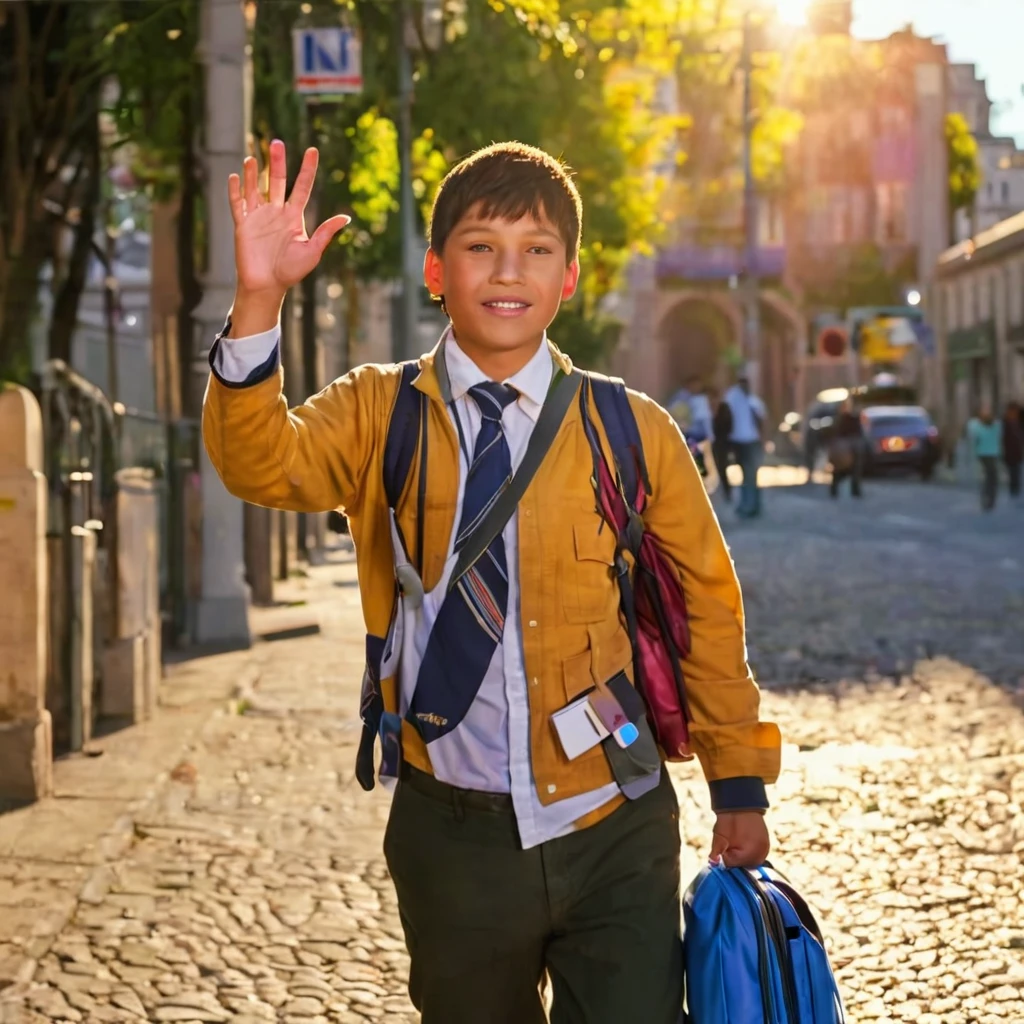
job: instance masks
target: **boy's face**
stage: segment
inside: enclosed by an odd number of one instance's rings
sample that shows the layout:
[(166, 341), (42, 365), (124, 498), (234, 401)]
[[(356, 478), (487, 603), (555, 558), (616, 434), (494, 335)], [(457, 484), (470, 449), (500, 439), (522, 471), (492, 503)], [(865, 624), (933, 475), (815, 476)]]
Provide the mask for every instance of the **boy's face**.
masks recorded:
[(574, 294), (580, 270), (575, 260), (567, 266), (566, 246), (555, 225), (543, 216), (535, 219), (530, 213), (515, 221), (499, 218), (483, 219), (475, 206), (459, 221), (447, 239), (441, 255), (428, 249), (424, 270), (425, 282), (433, 295), (442, 295), (460, 345), (486, 352), (510, 352), (536, 345), (556, 314), (561, 302)]

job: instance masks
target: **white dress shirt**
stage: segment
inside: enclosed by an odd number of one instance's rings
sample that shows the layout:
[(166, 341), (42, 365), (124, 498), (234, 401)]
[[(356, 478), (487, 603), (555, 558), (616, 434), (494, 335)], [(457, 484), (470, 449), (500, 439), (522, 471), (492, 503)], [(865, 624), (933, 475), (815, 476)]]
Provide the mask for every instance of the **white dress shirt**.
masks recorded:
[[(498, 644), (476, 697), (459, 727), (429, 745), (430, 763), (437, 778), (460, 788), (510, 794), (524, 850), (573, 831), (575, 821), (614, 798), (620, 792), (616, 783), (545, 806), (540, 803), (532, 771), (530, 740), (530, 718), (519, 603), (517, 514), (513, 514), (503, 531), (509, 580), (508, 605), (502, 642)], [(504, 381), (519, 391), (519, 398), (504, 410), (502, 424), (511, 455), (513, 469), (519, 468), (553, 376), (553, 362), (545, 337), (534, 356), (518, 373)], [(471, 458), (482, 419), (477, 403), (468, 393), (471, 386), (489, 379), (459, 347), (449, 327), (443, 338), (452, 399), (448, 409), (454, 423), (459, 424)], [(214, 366), (219, 376), (232, 383), (242, 383), (272, 356), (281, 336), (278, 327), (259, 335), (224, 341), (218, 348)], [(414, 649), (421, 658), (456, 562), (453, 528), (444, 573), (433, 590), (426, 595), (416, 623)], [(420, 668), (419, 658), (405, 658), (401, 667), (402, 689), (408, 692)], [(460, 482), (454, 523), (459, 522), (468, 467), (467, 456), (460, 446)]]

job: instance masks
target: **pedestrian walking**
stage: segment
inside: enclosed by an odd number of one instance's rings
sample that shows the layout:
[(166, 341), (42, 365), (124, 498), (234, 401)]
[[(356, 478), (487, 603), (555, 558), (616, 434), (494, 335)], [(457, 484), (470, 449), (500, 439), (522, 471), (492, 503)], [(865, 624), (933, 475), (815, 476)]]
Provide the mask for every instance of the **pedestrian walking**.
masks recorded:
[(830, 494), (832, 498), (838, 498), (840, 484), (846, 477), (850, 479), (851, 495), (856, 498), (862, 497), (862, 483), (865, 437), (862, 423), (851, 398), (846, 398), (842, 404), (837, 414), (833, 432), (829, 445), (829, 457), (832, 471), (830, 486)]
[(709, 402), (712, 414), (712, 457), (725, 501), (731, 504), (732, 494), (732, 486), (728, 477), (728, 468), (730, 464), (732, 453), (729, 437), (732, 431), (732, 417), (731, 408), (719, 391), (713, 389), (709, 394)]
[(991, 511), (995, 506), (998, 489), (998, 467), (1002, 450), (1002, 422), (995, 419), (990, 405), (986, 403), (980, 409), (978, 414), (968, 422), (967, 431), (972, 452), (978, 460), (982, 472), (981, 495), (981, 506), (984, 511)]
[(710, 403), (701, 380), (697, 376), (689, 379), (685, 388), (680, 394), (686, 396), (682, 400), (686, 407), (685, 418), (685, 425), (680, 425), (695, 462), (702, 477), (706, 477), (707, 473), (705, 457), (705, 449), (712, 436), (712, 420)]
[[(366, 625), (368, 660), (357, 776), (365, 789), (373, 785), (375, 739), (381, 739), (380, 780), (396, 784), (384, 844), (411, 960), (409, 993), (425, 1024), (541, 1024), (547, 1018), (539, 989), (550, 979), (553, 1024), (676, 1024), (682, 1005), (678, 805), (639, 693), (630, 685), (634, 649), (620, 614), (616, 532), (594, 506), (600, 442), (593, 433), (598, 393), (620, 395), (636, 425), (651, 489), (642, 519), (684, 587), (691, 635), (681, 663), (690, 699), (689, 740), (707, 775), (716, 820), (710, 854), (732, 866), (761, 864), (768, 852), (766, 789), (780, 771), (778, 728), (759, 719), (759, 694), (746, 663), (741, 595), (731, 559), (701, 480), (669, 413), (641, 394), (607, 389), (596, 376), (579, 375), (545, 330), (577, 286), (582, 206), (575, 185), (558, 160), (522, 144), (494, 144), (458, 164), (440, 184), (430, 219), (424, 280), (451, 320), (434, 350), (411, 364), (359, 366), (290, 412), (283, 400), (279, 316), (284, 295), (310, 271), (345, 218), (330, 218), (307, 239), (302, 215), (316, 176), (317, 150), (308, 150), (287, 201), (285, 147), (275, 140), (270, 147), (269, 194), (261, 196), (254, 159), (228, 185), (235, 225), (237, 292), (225, 329), (212, 347), (203, 421), (206, 450), (229, 491), (267, 507), (308, 511), (343, 508), (351, 527)], [(407, 456), (409, 486), (393, 464)], [(537, 484), (520, 492), (520, 472)], [(552, 402), (572, 397), (556, 416)]]
[(1002, 456), (1007, 469), (1009, 494), (1015, 498), (1021, 496), (1022, 478), (1022, 463), (1024, 463), (1024, 416), (1020, 402), (1012, 401), (1006, 405), (1002, 426)]
[(742, 477), (737, 515), (743, 518), (755, 518), (761, 513), (761, 499), (757, 479), (763, 452), (763, 427), (766, 416), (764, 404), (758, 396), (752, 394), (749, 379), (742, 376), (726, 391), (725, 400), (729, 405), (732, 421), (732, 428), (729, 435), (729, 441), (741, 470)]

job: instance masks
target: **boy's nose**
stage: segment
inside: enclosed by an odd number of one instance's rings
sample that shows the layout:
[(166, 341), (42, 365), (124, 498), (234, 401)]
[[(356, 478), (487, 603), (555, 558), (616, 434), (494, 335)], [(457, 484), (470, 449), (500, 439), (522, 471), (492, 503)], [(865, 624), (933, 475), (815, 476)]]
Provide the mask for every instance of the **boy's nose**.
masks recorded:
[(495, 282), (505, 284), (518, 282), (522, 280), (522, 263), (519, 254), (514, 252), (498, 253), (493, 270), (492, 277)]

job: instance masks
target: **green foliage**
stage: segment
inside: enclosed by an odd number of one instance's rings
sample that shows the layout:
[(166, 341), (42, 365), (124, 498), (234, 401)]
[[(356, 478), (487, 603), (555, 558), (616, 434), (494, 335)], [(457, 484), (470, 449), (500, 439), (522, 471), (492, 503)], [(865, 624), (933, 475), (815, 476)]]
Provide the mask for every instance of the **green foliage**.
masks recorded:
[(957, 113), (948, 113), (945, 119), (945, 135), (947, 146), (949, 169), (949, 206), (951, 214), (955, 214), (958, 210), (968, 209), (972, 206), (982, 182), (982, 174), (979, 162), (979, 154), (977, 142), (971, 133), (964, 117)]
[(111, 152), (129, 146), (133, 176), (157, 201), (168, 201), (180, 188), (180, 168), (185, 148), (193, 144), (190, 125), (202, 119), (202, 72), (194, 56), (199, 39), (199, 5), (193, 0), (160, 0), (144, 4), (133, 0), (108, 2), (96, 5), (99, 26), (104, 32), (101, 48), (113, 87), (107, 109), (118, 134), (109, 147)]
[[(386, 227), (389, 214), (397, 212), (400, 175), (398, 148), (398, 132), (394, 123), (381, 115), (375, 107), (360, 116), (355, 125), (346, 131), (352, 140), (352, 159), (348, 175), (348, 183), (358, 227), (353, 234), (353, 244), (364, 244), (363, 235), (380, 235)], [(344, 175), (344, 171), (335, 168), (331, 176)]]

